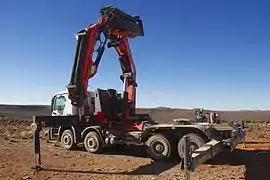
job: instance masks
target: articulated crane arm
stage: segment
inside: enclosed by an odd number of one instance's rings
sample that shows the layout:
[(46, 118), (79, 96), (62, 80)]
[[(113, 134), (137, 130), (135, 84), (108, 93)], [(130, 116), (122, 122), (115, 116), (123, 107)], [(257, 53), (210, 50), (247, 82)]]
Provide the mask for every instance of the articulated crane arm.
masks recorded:
[[(101, 16), (96, 24), (91, 24), (86, 28), (77, 33), (77, 45), (71, 77), (69, 85), (67, 87), (72, 104), (78, 107), (82, 107), (84, 101), (87, 95), (88, 80), (93, 77), (94, 77), (97, 72), (99, 64), (105, 49), (105, 44), (109, 48), (114, 47), (118, 55), (122, 71), (121, 79), (124, 84), (123, 95), (127, 100), (128, 105), (126, 111), (126, 115), (135, 113), (136, 79), (136, 70), (127, 38), (134, 38), (138, 36), (144, 36), (142, 22), (139, 16), (132, 16), (112, 6), (101, 8)], [(97, 42), (100, 42), (98, 49), (94, 49)], [(101, 35), (104, 34), (105, 40), (101, 41)], [(96, 50), (97, 55), (95, 59), (92, 57)]]

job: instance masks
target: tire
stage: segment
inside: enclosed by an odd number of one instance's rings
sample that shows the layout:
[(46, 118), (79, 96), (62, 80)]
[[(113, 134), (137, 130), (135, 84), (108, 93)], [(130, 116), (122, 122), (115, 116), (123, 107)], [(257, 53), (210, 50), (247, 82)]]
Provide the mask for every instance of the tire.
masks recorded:
[[(189, 133), (184, 136), (188, 136), (190, 139), (190, 143), (191, 147), (190, 147), (192, 150), (193, 151), (203, 146), (206, 142), (198, 135), (194, 133)], [(178, 154), (180, 158), (183, 158), (184, 154), (184, 138), (182, 137), (179, 141), (177, 147)]]
[(76, 144), (74, 142), (74, 137), (73, 133), (70, 129), (67, 129), (62, 133), (61, 138), (61, 145), (64, 149), (69, 150), (71, 150), (75, 148)]
[(87, 152), (89, 152), (95, 154), (100, 154), (102, 151), (103, 150), (101, 138), (98, 133), (94, 132), (95, 131), (91, 131), (85, 136), (84, 141), (84, 146)]
[[(155, 134), (151, 136), (150, 137), (146, 142), (146, 151), (152, 160), (157, 161), (167, 161), (173, 159), (175, 152), (176, 147), (174, 145), (173, 141), (170, 141), (170, 138), (169, 138), (162, 134)], [(158, 148), (160, 149), (157, 149)]]

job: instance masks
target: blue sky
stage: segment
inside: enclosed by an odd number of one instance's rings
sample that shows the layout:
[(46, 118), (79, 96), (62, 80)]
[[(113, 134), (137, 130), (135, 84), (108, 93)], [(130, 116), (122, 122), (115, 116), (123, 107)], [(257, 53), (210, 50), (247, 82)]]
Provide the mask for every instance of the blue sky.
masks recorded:
[[(196, 0), (186, 1), (182, 0), (152, 1), (139, 0), (135, 1), (104, 1), (87, 0), (75, 1), (68, 0), (52, 1), (36, 1), (32, 0), (22, 1), (6, 1), (1, 2), (0, 12), (1, 34), (0, 48), (1, 66), (0, 77), (1, 83), (0, 103), (17, 104), (49, 104), (51, 96), (55, 92), (64, 90), (69, 81), (76, 44), (74, 34), (88, 25), (97, 22), (100, 8), (104, 5), (115, 5), (128, 13), (140, 15), (144, 23), (145, 36), (130, 40), (131, 48), (136, 65), (138, 86), (137, 91), (137, 103), (139, 107), (146, 107), (167, 106), (185, 108), (203, 107), (213, 109), (270, 109), (270, 73), (269, 69), (270, 61), (270, 26), (269, 11), (270, 1), (232, 0), (221, 1), (211, 0)], [(122, 86), (119, 76), (121, 72), (114, 49), (106, 49), (97, 75), (89, 81), (89, 89), (102, 88), (113, 88), (121, 90)]]

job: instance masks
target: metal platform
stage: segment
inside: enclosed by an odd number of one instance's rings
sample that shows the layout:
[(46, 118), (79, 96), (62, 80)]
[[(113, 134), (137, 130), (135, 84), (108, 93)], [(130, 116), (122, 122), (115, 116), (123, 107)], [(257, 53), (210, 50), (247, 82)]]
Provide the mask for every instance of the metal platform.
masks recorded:
[[(213, 158), (222, 151), (228, 148), (228, 146), (231, 152), (235, 149), (238, 144), (243, 143), (243, 147), (245, 147), (245, 140), (246, 130), (244, 129), (240, 129), (240, 131), (233, 130), (231, 133), (231, 137), (230, 139), (226, 139), (219, 141), (214, 139), (207, 143), (203, 146), (196, 150), (192, 152), (189, 147), (190, 147), (190, 140), (188, 136), (184, 136), (185, 143), (184, 146), (184, 158), (181, 165), (181, 169), (184, 169), (186, 178), (188, 180), (190, 179), (190, 173), (194, 171), (198, 166), (209, 160)], [(243, 123), (242, 124), (244, 127)]]

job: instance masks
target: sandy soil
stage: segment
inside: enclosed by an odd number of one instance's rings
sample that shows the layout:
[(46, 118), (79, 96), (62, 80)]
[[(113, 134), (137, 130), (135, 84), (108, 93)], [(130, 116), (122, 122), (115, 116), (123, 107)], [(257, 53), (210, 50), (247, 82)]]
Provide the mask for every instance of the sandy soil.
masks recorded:
[[(146, 157), (145, 152), (141, 149), (132, 147), (124, 149), (109, 149), (102, 155), (95, 155), (87, 153), (83, 148), (73, 151), (64, 150), (60, 147), (42, 140), (41, 146), (42, 158), (42, 166), (44, 170), (36, 172), (32, 169), (33, 165), (33, 144), (29, 130), (29, 126), (16, 122), (14, 123), (1, 121), (0, 126), (0, 179), (6, 180), (13, 179), (19, 180), (22, 179), (64, 179), (78, 179), (83, 180), (96, 179), (125, 180), (123, 179), (150, 180), (159, 179), (161, 180), (170, 179), (174, 180), (183, 179), (184, 175), (180, 168), (179, 162), (163, 163), (157, 163)], [(191, 175), (192, 179), (215, 180), (235, 179), (264, 180), (268, 179), (270, 175), (270, 127), (259, 126), (248, 128), (247, 148), (243, 149), (240, 145), (233, 153), (224, 153), (220, 154), (212, 160), (202, 165)]]

